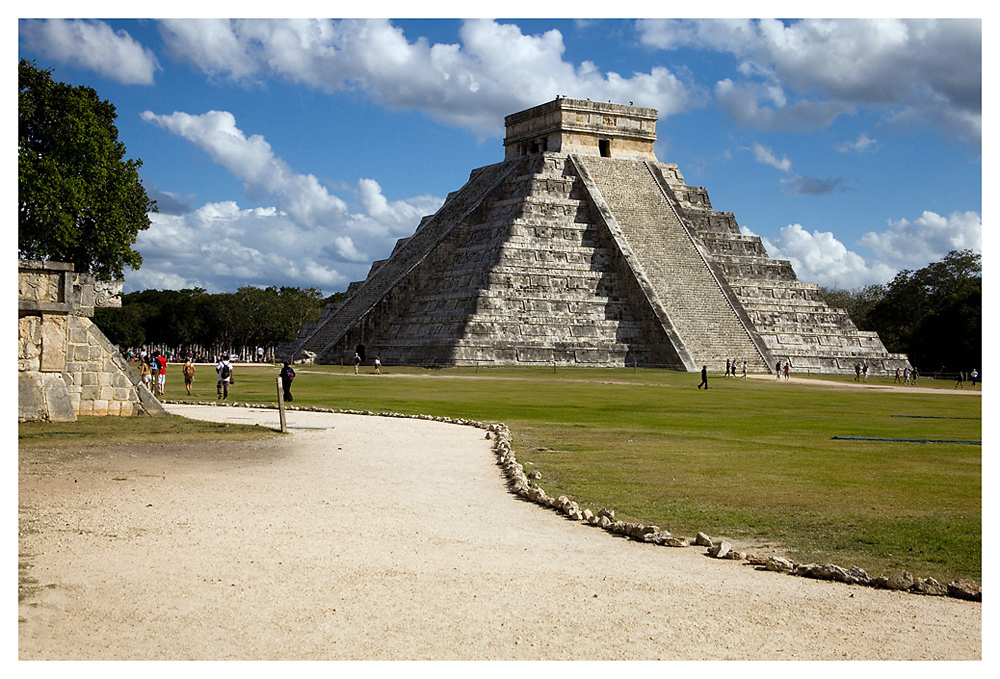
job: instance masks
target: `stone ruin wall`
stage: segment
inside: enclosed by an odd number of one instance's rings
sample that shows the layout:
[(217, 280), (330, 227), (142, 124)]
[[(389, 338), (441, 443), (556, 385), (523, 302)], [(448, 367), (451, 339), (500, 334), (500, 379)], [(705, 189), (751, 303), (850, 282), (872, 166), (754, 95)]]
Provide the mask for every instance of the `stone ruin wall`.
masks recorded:
[(117, 349), (89, 319), (95, 308), (120, 306), (121, 282), (102, 283), (88, 274), (74, 272), (73, 264), (19, 260), (18, 357), (18, 421), (75, 421), (78, 415), (167, 415), (162, 406), (140, 381), (138, 375), (126, 362)]

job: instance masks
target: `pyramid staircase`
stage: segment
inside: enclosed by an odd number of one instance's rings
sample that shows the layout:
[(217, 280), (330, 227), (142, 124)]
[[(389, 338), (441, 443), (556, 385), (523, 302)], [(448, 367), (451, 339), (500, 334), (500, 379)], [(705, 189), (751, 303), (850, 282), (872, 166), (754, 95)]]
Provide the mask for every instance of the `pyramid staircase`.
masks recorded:
[(909, 365), (906, 355), (887, 353), (877, 333), (857, 329), (845, 309), (827, 306), (817, 285), (799, 282), (789, 261), (770, 259), (759, 237), (743, 235), (733, 213), (714, 211), (705, 188), (687, 186), (677, 166), (663, 163), (661, 170), (686, 219), (697, 233), (746, 310), (754, 326), (778, 361), (787, 362), (799, 373), (853, 373), (856, 364), (867, 364), (872, 372), (887, 374)]

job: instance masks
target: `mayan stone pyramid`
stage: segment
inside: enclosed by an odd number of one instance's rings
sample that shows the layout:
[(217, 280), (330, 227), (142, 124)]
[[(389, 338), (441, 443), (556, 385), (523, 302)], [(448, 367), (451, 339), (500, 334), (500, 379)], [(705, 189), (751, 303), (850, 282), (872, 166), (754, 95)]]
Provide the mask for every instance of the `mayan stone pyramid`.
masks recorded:
[(887, 353), (876, 333), (858, 331), (844, 310), (826, 306), (816, 285), (799, 283), (788, 261), (771, 260), (758, 237), (743, 236), (732, 213), (714, 211), (704, 188), (688, 186), (676, 165), (658, 162), (654, 154), (656, 109), (561, 98), (506, 117), (505, 161), (474, 170), (467, 184), (449, 197), (436, 214), (424, 218), (412, 236), (399, 240), (388, 259), (374, 262), (365, 281), (350, 284), (344, 303), (326, 308), (319, 322), (305, 326), (287, 353), (319, 363), (350, 363), (356, 351), (369, 364), (377, 354), (385, 365), (444, 366), (481, 365), (548, 365), (660, 367), (684, 371), (719, 370), (727, 360), (746, 361), (751, 372), (768, 372), (787, 360), (795, 372), (844, 373), (865, 362), (874, 373), (906, 365), (906, 356)]

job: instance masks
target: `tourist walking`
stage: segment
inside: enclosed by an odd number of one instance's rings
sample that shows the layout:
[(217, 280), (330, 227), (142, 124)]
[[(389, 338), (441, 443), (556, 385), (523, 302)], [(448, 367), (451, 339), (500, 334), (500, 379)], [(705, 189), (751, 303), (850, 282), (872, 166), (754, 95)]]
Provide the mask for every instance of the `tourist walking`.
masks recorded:
[(157, 394), (161, 396), (164, 395), (166, 370), (167, 359), (159, 351), (155, 351), (154, 354), (153, 359), (155, 366), (156, 386)]
[(374, 374), (379, 375), (380, 375), (380, 370), (381, 364), (380, 357), (377, 355), (375, 359), (373, 364), (374, 366)]
[(293, 399), (290, 389), (295, 376), (295, 372), (291, 366), (289, 361), (284, 361), (283, 366), (279, 374), (281, 381), (283, 393), (283, 399), (285, 402), (292, 401)]
[(703, 366), (701, 373), (701, 383), (697, 386), (700, 390), (703, 386), (707, 390), (708, 386), (707, 379), (707, 366)]
[(901, 381), (901, 372), (898, 366), (895, 370), (895, 376), (894, 383), (900, 383)]
[(784, 378), (786, 381), (789, 379), (790, 373), (790, 363), (786, 362), (783, 369), (784, 374)]
[(775, 370), (776, 374), (776, 379), (779, 380), (781, 379), (781, 373), (782, 373), (780, 360), (776, 362)]
[(169, 359), (169, 354), (161, 354), (158, 359), (160, 364), (159, 386), (160, 396), (164, 395), (165, 390), (166, 370)]
[(190, 397), (196, 369), (189, 354), (182, 368), (182, 372), (187, 393)]
[(354, 374), (358, 374), (360, 363), (361, 365), (361, 359), (358, 353), (355, 353), (353, 361), (354, 363)]
[(959, 371), (957, 376), (957, 380), (955, 388), (964, 388), (964, 384), (965, 376), (964, 372)]
[(742, 374), (741, 379), (746, 380), (747, 378), (747, 362), (743, 360), (742, 367)]
[(151, 383), (150, 387), (151, 391), (154, 395), (158, 395), (159, 391), (158, 385), (159, 379), (159, 363), (157, 359), (157, 352), (154, 351), (150, 353), (148, 357), (151, 373)]
[(152, 392), (151, 386), (152, 376), (150, 362), (143, 357), (140, 361), (140, 365), (139, 374), (141, 383), (147, 387)]
[(866, 362), (863, 366), (862, 370), (863, 374), (863, 382), (867, 384), (869, 366)]
[(234, 383), (232, 366), (227, 353), (223, 353), (216, 365), (216, 369), (218, 377), (217, 386), (217, 399), (225, 400), (228, 396), (229, 385)]
[(972, 386), (973, 387), (975, 387), (977, 383), (978, 377), (978, 373), (976, 369), (975, 368), (971, 371), (970, 375)]

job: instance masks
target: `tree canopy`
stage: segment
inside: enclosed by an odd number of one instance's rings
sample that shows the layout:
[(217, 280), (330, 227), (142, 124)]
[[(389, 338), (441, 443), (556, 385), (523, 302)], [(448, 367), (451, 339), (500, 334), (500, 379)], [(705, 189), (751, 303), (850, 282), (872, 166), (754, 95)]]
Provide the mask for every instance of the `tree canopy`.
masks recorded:
[(121, 308), (100, 308), (95, 310), (94, 321), (111, 341), (122, 348), (152, 345), (171, 348), (180, 351), (195, 347), (214, 353), (225, 351), (240, 351), (257, 347), (273, 348), (282, 343), (295, 340), (303, 324), (317, 321), (325, 303), (341, 299), (343, 292), (324, 299), (318, 290), (287, 287), (256, 288), (247, 286), (234, 293), (210, 294), (200, 288), (180, 290), (146, 290), (123, 295)]
[(77, 271), (89, 272), (103, 280), (123, 277), (125, 266), (138, 269), (143, 259), (133, 248), (138, 232), (150, 226), (148, 213), (157, 209), (148, 197), (137, 175), (142, 160), (125, 159), (125, 144), (118, 139), (115, 107), (88, 87), (76, 87), (54, 81), (49, 70), (38, 69), (33, 62), (20, 59), (18, 74), (18, 163), (19, 187), (18, 244), (20, 258), (73, 262)]
[(828, 304), (846, 308), (859, 329), (876, 331), (889, 351), (909, 354), (910, 362), (924, 373), (969, 371), (974, 368), (982, 371), (982, 270), (981, 255), (971, 250), (956, 250), (949, 253), (941, 260), (916, 271), (906, 270), (900, 272), (884, 286), (870, 286), (855, 291), (823, 290)]

